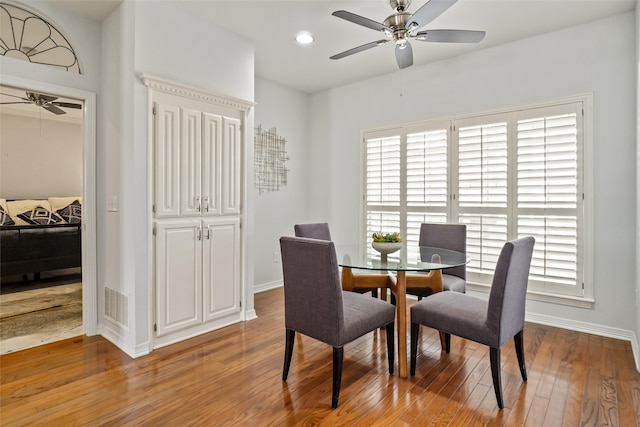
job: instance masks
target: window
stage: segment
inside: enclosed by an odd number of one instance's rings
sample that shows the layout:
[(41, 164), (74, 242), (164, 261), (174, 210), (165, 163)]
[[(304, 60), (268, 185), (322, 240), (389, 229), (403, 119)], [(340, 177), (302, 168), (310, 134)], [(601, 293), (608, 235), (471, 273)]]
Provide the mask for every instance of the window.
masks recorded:
[(82, 74), (76, 53), (68, 41), (57, 28), (39, 16), (20, 7), (0, 2), (0, 22), (3, 29), (0, 33), (0, 55), (34, 63), (42, 64), (54, 67), (78, 74)]
[(425, 122), (392, 129), (367, 131), (363, 133), (365, 159), (363, 192), (365, 235), (363, 240), (368, 248), (369, 236), (374, 232), (399, 232), (407, 242), (406, 248), (410, 261), (416, 257), (421, 222), (459, 222), (467, 225), (467, 251), (471, 261), (467, 267), (467, 281), (472, 284), (490, 285), (500, 251), (506, 241), (532, 234), (536, 240), (530, 275), (529, 292), (584, 298), (589, 296), (589, 289), (585, 292), (585, 254), (584, 175), (584, 104), (590, 102), (587, 96), (496, 113)]

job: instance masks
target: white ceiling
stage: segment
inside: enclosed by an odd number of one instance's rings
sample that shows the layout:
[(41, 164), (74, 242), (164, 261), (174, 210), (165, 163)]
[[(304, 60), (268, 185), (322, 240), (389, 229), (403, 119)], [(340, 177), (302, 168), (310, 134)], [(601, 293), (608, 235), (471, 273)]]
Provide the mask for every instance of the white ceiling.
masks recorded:
[[(388, 0), (280, 0), (180, 0), (175, 4), (205, 20), (239, 35), (254, 45), (256, 73), (259, 77), (310, 93), (398, 71), (392, 42), (339, 60), (329, 60), (330, 56), (354, 47), (383, 38), (378, 32), (330, 15), (337, 10), (345, 10), (381, 23), (392, 11)], [(414, 66), (443, 59), (584, 23), (635, 9), (636, 0), (460, 0), (423, 29), (465, 29), (486, 31), (486, 37), (481, 43), (469, 45), (412, 41), (414, 56)], [(61, 6), (100, 21), (118, 6), (118, 0), (57, 1)], [(311, 46), (299, 46), (293, 38), (299, 31), (310, 31), (316, 38)], [(426, 0), (414, 0), (407, 11), (415, 12)]]

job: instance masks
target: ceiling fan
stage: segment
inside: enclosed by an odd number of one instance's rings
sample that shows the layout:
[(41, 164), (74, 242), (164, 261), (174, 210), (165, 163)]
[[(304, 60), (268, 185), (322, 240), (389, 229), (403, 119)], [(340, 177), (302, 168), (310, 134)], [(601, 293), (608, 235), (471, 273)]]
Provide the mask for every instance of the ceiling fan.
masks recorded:
[(28, 91), (26, 93), (26, 98), (19, 96), (6, 93), (2, 93), (0, 94), (20, 99), (23, 101), (9, 102), (0, 102), (0, 105), (15, 104), (34, 104), (47, 110), (57, 115), (67, 114), (60, 107), (64, 108), (81, 109), (83, 105), (78, 103), (60, 102), (55, 101), (59, 97)]
[(458, 0), (429, 0), (413, 14), (406, 11), (412, 0), (389, 0), (391, 6), (396, 12), (388, 17), (381, 23), (372, 20), (344, 10), (336, 11), (332, 15), (365, 27), (382, 32), (386, 38), (368, 43), (345, 51), (329, 58), (335, 60), (343, 58), (369, 49), (393, 40), (396, 44), (395, 53), (397, 62), (400, 69), (406, 68), (413, 65), (413, 54), (409, 39), (428, 42), (471, 43), (479, 43), (485, 36), (485, 31), (459, 30), (452, 30), (448, 29), (417, 31), (436, 18), (454, 4)]

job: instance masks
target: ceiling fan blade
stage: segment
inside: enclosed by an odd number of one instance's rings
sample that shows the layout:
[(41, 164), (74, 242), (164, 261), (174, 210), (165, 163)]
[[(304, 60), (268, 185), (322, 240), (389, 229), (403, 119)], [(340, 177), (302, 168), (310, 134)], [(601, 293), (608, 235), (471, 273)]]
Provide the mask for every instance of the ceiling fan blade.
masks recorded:
[(57, 99), (58, 97), (42, 94), (34, 92), (26, 92), (28, 97), (32, 100), (37, 100), (37, 99), (41, 100), (43, 104), (48, 103)]
[(0, 105), (19, 104), (33, 104), (30, 102), (1, 102)]
[(77, 103), (59, 102), (52, 102), (49, 104), (54, 105), (60, 107), (66, 108), (81, 109), (82, 107), (82, 105)]
[(43, 108), (57, 115), (67, 114), (66, 113), (66, 112), (59, 108), (54, 105), (49, 104), (46, 104), (42, 105)]
[(353, 13), (342, 10), (332, 12), (332, 15), (341, 18), (359, 25), (379, 31), (383, 31), (387, 30), (392, 31), (389, 27), (383, 24), (361, 16)]
[(424, 26), (432, 21), (458, 1), (456, 0), (430, 0), (416, 11), (406, 23), (404, 28), (409, 29), (413, 26), (414, 21), (416, 24), (415, 29), (420, 28)]
[(340, 59), (369, 49), (385, 43), (390, 40), (385, 39), (381, 39), (383, 40), (374, 41), (348, 50), (332, 56), (329, 58), (335, 60)]
[(6, 93), (0, 93), (0, 95), (3, 95), (12, 97), (20, 99), (26, 101), (31, 101), (27, 98), (21, 97), (19, 96)]
[(413, 65), (413, 55), (411, 45), (407, 42), (403, 49), (400, 45), (396, 45), (395, 53), (397, 62), (400, 69), (403, 69)]
[(416, 33), (415, 39), (420, 41), (433, 42), (458, 43), (477, 43), (484, 39), (485, 31), (461, 30), (428, 30)]

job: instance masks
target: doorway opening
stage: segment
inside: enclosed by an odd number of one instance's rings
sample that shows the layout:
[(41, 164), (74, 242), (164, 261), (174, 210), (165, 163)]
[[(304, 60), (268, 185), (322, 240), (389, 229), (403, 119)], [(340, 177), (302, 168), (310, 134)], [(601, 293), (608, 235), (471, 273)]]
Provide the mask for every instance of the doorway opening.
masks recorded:
[[(0, 114), (3, 123), (0, 141), (1, 172), (0, 177), (0, 207), (2, 256), (0, 305), (2, 309), (3, 338), (0, 342), (1, 354), (77, 335), (93, 335), (97, 333), (95, 160), (95, 94), (81, 90), (28, 80), (3, 76), (3, 84), (0, 88)], [(43, 326), (28, 338), (18, 335), (26, 330), (17, 320), (23, 312), (31, 312), (33, 323), (30, 328), (43, 322)], [(60, 331), (49, 331), (54, 321), (61, 321)], [(69, 323), (71, 316), (79, 326)]]

